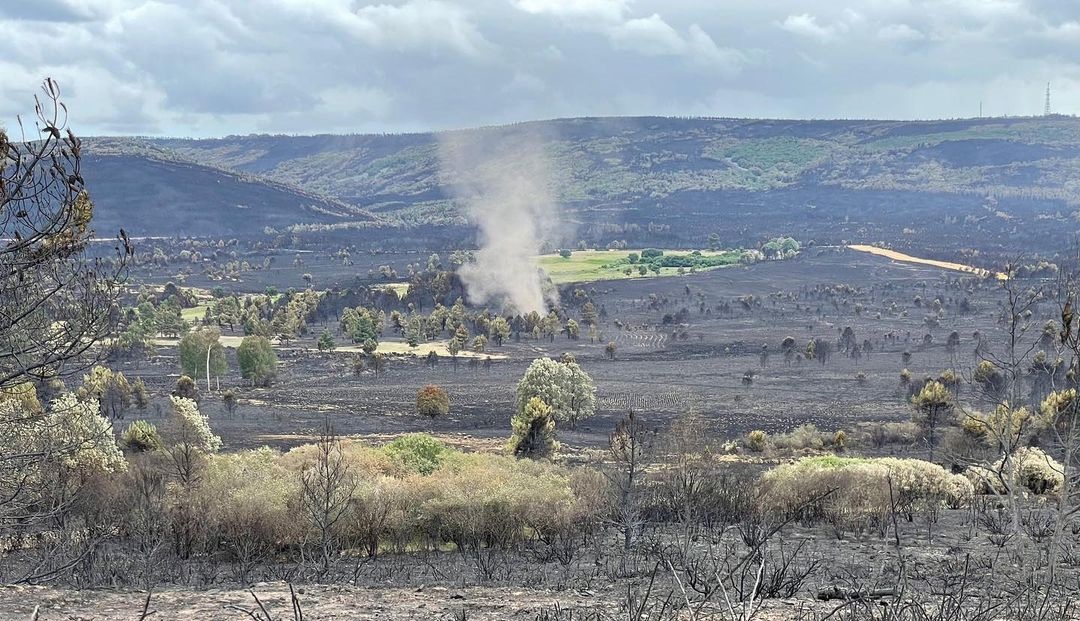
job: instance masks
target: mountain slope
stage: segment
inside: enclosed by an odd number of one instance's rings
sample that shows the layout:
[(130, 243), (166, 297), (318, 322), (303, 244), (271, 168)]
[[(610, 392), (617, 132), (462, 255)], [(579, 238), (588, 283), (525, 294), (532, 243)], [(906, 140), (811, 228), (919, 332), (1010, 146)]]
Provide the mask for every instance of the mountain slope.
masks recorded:
[[(702, 242), (713, 231), (730, 243), (754, 243), (769, 235), (792, 233), (824, 242), (884, 240), (902, 246), (969, 248), (971, 239), (987, 240), (1002, 251), (1026, 250), (1076, 231), (1080, 205), (1080, 118), (1057, 116), (1045, 118), (1005, 118), (918, 122), (894, 121), (808, 121), (664, 118), (657, 117), (565, 119), (436, 134), (317, 136), (234, 136), (212, 140), (116, 139), (113, 151), (139, 159), (146, 150), (159, 157), (253, 175), (361, 208), (399, 225), (469, 226), (457, 196), (468, 192), (479, 178), (541, 176), (561, 210), (561, 219), (579, 237), (599, 244), (618, 239), (685, 245)], [(259, 213), (244, 223), (255, 228), (292, 222), (326, 222), (294, 206)], [(467, 144), (470, 158), (453, 170), (443, 166), (446, 145)], [(544, 154), (545, 171), (536, 171), (532, 153)], [(177, 184), (163, 172), (160, 183), (175, 188)], [(242, 191), (224, 203), (244, 203)], [(130, 192), (117, 186), (117, 196)]]
[(167, 153), (148, 149), (132, 150), (112, 148), (108, 142), (90, 140), (82, 171), (95, 206), (94, 228), (100, 235), (110, 235), (123, 226), (131, 236), (209, 236), (226, 237), (262, 234), (265, 228), (283, 229), (301, 223), (333, 224), (343, 222), (375, 222), (373, 216), (353, 205), (288, 186), (279, 182), (170, 157)]

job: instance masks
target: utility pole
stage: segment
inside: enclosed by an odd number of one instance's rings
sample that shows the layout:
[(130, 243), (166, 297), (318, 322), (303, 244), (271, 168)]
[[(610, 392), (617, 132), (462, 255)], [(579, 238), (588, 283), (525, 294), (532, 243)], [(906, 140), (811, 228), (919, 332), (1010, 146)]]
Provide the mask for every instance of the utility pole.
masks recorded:
[(1048, 117), (1051, 116), (1051, 100), (1050, 83), (1048, 82), (1046, 88), (1044, 110), (1044, 116)]

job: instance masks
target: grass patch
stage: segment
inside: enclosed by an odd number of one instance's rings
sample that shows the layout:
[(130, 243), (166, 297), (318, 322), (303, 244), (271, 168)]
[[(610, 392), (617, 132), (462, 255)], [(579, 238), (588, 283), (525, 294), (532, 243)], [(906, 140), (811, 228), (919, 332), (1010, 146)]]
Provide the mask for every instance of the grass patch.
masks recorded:
[[(641, 255), (642, 250), (621, 250), (617, 251), (597, 250), (573, 251), (570, 257), (565, 258), (557, 254), (543, 255), (538, 258), (538, 264), (548, 275), (555, 284), (639, 278), (667, 277), (680, 275), (680, 267), (659, 267), (659, 272), (648, 270), (644, 276), (639, 272), (638, 265), (630, 262), (630, 254)], [(700, 257), (699, 263), (708, 264), (694, 269), (698, 271), (705, 271), (739, 263), (744, 254), (742, 250), (710, 251), (677, 251), (665, 250), (663, 256), (674, 260), (679, 257)], [(689, 268), (683, 267), (684, 272), (689, 272)], [(628, 267), (631, 273), (626, 273)]]

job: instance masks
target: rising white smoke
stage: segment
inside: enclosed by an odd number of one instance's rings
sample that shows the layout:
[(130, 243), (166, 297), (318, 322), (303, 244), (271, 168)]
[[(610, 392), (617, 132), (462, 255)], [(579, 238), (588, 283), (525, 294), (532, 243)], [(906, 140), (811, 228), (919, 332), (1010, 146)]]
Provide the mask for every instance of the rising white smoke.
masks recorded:
[(557, 303), (557, 292), (543, 287), (535, 258), (545, 241), (553, 243), (569, 237), (561, 218), (555, 195), (556, 182), (540, 137), (522, 128), (463, 132), (450, 132), (440, 136), (439, 149), (442, 181), (452, 186), (458, 203), (464, 206), (466, 218), (479, 229), (480, 248), (476, 253), (476, 262), (464, 265), (459, 272), (467, 288), (469, 301), (474, 304), (507, 307), (516, 312), (547, 313), (547, 303)]

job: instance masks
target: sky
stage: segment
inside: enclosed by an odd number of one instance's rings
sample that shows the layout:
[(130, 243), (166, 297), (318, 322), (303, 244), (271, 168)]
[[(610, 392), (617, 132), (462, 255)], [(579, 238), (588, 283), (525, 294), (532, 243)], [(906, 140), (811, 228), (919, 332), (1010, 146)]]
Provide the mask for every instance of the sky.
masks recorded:
[(217, 136), (256, 133), (310, 134), (427, 131), (563, 117), (644, 115), (770, 118), (854, 118), (909, 119), (971, 117), (986, 116), (1042, 114), (1046, 84), (1051, 83), (1054, 112), (1080, 114), (1080, 0), (377, 0), (0, 0), (0, 123), (10, 128), (18, 115), (33, 115), (33, 96), (46, 75), (59, 82), (74, 130), (81, 135)]

